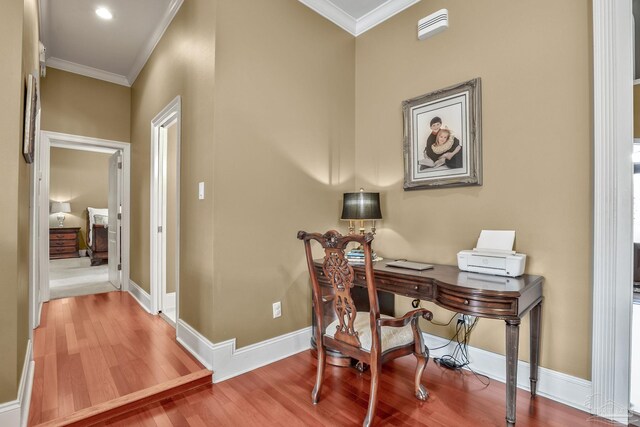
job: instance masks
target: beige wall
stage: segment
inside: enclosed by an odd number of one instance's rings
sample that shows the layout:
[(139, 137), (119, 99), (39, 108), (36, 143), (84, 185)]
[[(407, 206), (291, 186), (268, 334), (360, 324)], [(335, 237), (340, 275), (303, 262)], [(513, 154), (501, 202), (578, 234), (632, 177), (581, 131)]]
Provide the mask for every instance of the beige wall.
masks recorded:
[[(26, 164), (23, 159), (19, 159), (18, 214), (17, 232), (18, 236), (18, 279), (17, 283), (18, 333), (16, 372), (15, 382), (19, 383), (22, 373), (27, 344), (30, 336), (29, 325), (29, 263), (30, 209), (30, 184), (31, 166)], [(22, 54), (22, 68), (23, 82), (26, 75), (30, 73), (37, 77), (38, 87), (40, 87), (39, 70), (39, 19), (38, 0), (24, 0)]]
[[(181, 146), (181, 267), (181, 318), (211, 338), (213, 287), (213, 118), (214, 52), (217, 2), (208, 0), (193, 0), (185, 2), (132, 87), (131, 129), (132, 159), (131, 201), (132, 205), (131, 232), (131, 279), (148, 292), (150, 288), (149, 253), (150, 122), (162, 109), (178, 95), (182, 96), (183, 119), (182, 123)], [(205, 200), (197, 200), (197, 184), (201, 180), (207, 184)]]
[[(50, 201), (70, 202), (72, 212), (65, 215), (64, 227), (81, 227), (80, 250), (87, 247), (86, 223), (87, 219), (87, 207), (102, 208), (107, 208), (109, 185), (108, 179), (109, 175), (108, 164), (110, 154), (83, 151), (60, 148), (51, 148), (50, 157)], [(53, 214), (50, 218), (50, 227), (58, 227), (57, 215)]]
[[(419, 3), (358, 38), (356, 69), (356, 157), (357, 185), (382, 192), (384, 217), (374, 246), (380, 255), (455, 265), (457, 251), (472, 248), (481, 229), (516, 229), (516, 249), (527, 254), (527, 273), (545, 275), (541, 366), (586, 379), (590, 379), (591, 295), (590, 281), (591, 227), (591, 60), (590, 9), (588, 0), (567, 2), (489, 0), (481, 2), (435, 0)], [(482, 77), (483, 186), (403, 192), (402, 120), (401, 101), (476, 77)], [(495, 352), (504, 353), (504, 322), (481, 320), (470, 344)], [(439, 8), (448, 8), (452, 25), (447, 31), (420, 43), (416, 38), (415, 22)], [(521, 327), (520, 359), (528, 360), (528, 318)], [(449, 338), (452, 330), (431, 327), (426, 329)], [(438, 321), (448, 320), (451, 312), (434, 310)], [(408, 301), (400, 300), (396, 309), (409, 309)], [(537, 25), (544, 20), (544, 31)]]
[[(243, 346), (308, 326), (310, 322), (310, 290), (302, 243), (295, 238), (298, 230), (316, 231), (339, 227), (341, 192), (354, 189), (355, 41), (353, 37), (297, 1), (236, 0), (219, 2), (216, 59), (214, 177), (214, 277), (213, 320), (215, 342), (236, 337), (238, 346)], [(272, 304), (282, 300), (282, 318), (272, 319)], [(270, 22), (266, 35), (263, 22)]]
[(23, 89), (21, 49), (23, 22), (23, 0), (9, 0), (3, 4), (0, 16), (0, 58), (0, 91), (3, 95), (4, 102), (0, 103), (0, 177), (3, 183), (3, 195), (0, 204), (3, 214), (0, 223), (0, 233), (2, 240), (0, 247), (0, 270), (4, 273), (0, 277), (0, 284), (3, 296), (0, 300), (0, 334), (3, 338), (3, 344), (0, 348), (0, 358), (3, 362), (0, 366), (0, 402), (12, 400), (17, 396), (16, 371), (20, 359), (17, 353), (18, 328), (17, 315), (17, 304), (18, 256), (17, 252), (18, 242), (17, 226), (18, 222), (19, 172), (22, 163), (21, 147), (22, 93)]
[(1, 241), (0, 248), (0, 269), (2, 273), (0, 284), (2, 295), (0, 299), (0, 334), (2, 341), (0, 348), (0, 403), (16, 399), (29, 336), (28, 323), (28, 291), (29, 273), (28, 269), (29, 225), (29, 178), (30, 168), (22, 158), (23, 94), (26, 75), (34, 71), (37, 76), (37, 53), (38, 25), (37, 4), (35, 0), (8, 0), (3, 2), (0, 20), (0, 85), (3, 101), (0, 105), (0, 179), (3, 184), (3, 195), (0, 207), (3, 213), (0, 228)]
[[(279, 0), (268, 3), (256, 0), (222, 1), (186, 1), (132, 88), (133, 189), (132, 244), (132, 280), (149, 290), (149, 121), (177, 95), (182, 95), (183, 107), (181, 166), (181, 226), (180, 317), (214, 342), (236, 337), (240, 347), (309, 325), (310, 319), (308, 275), (304, 266), (302, 245), (294, 238), (298, 229), (314, 230), (337, 226), (341, 191), (353, 189), (355, 39), (298, 2), (291, 0)], [(277, 300), (283, 303), (283, 318), (271, 319), (271, 304)], [(197, 184), (205, 181), (205, 200), (198, 200)], [(272, 22), (268, 38), (263, 35), (264, 22)]]
[(125, 142), (129, 142), (130, 134), (130, 122), (131, 88), (59, 70), (48, 67), (46, 78), (42, 79), (42, 129), (44, 130)]

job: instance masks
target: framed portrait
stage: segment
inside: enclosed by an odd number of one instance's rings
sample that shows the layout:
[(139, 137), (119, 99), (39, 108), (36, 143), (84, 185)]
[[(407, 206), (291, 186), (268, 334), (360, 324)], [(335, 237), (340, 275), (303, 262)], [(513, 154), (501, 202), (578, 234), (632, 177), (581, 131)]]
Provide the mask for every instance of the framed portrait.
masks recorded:
[(404, 190), (414, 190), (457, 186), (482, 185), (481, 150), (481, 78), (475, 79), (404, 101), (402, 105), (404, 118)]
[(28, 164), (33, 163), (34, 156), (36, 124), (37, 102), (37, 80), (31, 73), (26, 78), (24, 106), (24, 120), (23, 157)]

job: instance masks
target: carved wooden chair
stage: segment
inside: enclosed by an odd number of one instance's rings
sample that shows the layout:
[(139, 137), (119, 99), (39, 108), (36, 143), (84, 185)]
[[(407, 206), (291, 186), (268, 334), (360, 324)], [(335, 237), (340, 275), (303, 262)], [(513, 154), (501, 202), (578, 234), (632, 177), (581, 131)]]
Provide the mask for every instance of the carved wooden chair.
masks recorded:
[[(421, 383), (421, 378), (429, 357), (428, 350), (424, 344), (418, 322), (420, 316), (431, 321), (432, 313), (425, 309), (419, 309), (409, 312), (400, 318), (394, 318), (380, 314), (371, 255), (372, 234), (343, 236), (334, 229), (324, 234), (299, 231), (297, 237), (304, 241), (307, 262), (313, 289), (313, 302), (316, 325), (315, 335), (318, 359), (316, 383), (312, 393), (312, 401), (315, 405), (319, 401), (326, 361), (326, 348), (334, 349), (371, 367), (371, 384), (368, 410), (362, 426), (371, 426), (375, 413), (379, 380), (382, 363), (400, 357), (414, 353), (417, 359), (417, 365), (414, 382), (414, 394), (420, 400), (427, 400), (428, 392)], [(345, 248), (349, 242), (357, 242), (364, 248), (366, 285), (370, 304), (370, 312), (357, 312), (351, 294), (354, 283), (354, 270), (345, 257)], [(333, 288), (333, 295), (322, 295), (312, 255), (311, 240), (318, 241), (325, 251), (323, 269), (324, 275)], [(337, 319), (329, 325), (324, 325), (324, 305), (328, 303), (332, 303)]]

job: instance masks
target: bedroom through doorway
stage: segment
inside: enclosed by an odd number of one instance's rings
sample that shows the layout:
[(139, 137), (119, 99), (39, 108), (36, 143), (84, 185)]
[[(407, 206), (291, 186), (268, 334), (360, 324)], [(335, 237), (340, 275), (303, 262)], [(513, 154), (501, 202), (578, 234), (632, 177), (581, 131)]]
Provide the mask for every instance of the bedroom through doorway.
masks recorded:
[[(129, 144), (92, 138), (42, 131), (41, 142), (42, 181), (39, 202), (40, 222), (43, 233), (39, 236), (41, 281), (40, 286), (40, 301), (123, 290), (128, 290), (128, 223), (124, 221), (125, 205), (128, 210), (129, 179), (128, 170)], [(126, 257), (122, 254), (126, 247)], [(127, 237), (125, 245), (124, 233)]]
[(52, 146), (50, 152), (50, 193), (49, 244), (50, 248), (49, 263), (49, 277), (50, 299), (55, 299), (120, 290), (119, 276), (114, 280), (109, 278), (109, 244), (111, 231), (108, 204), (110, 197), (116, 197), (121, 191), (117, 186), (117, 177), (114, 185), (110, 180), (112, 163), (117, 163), (121, 156), (120, 150), (106, 149), (102, 152)]

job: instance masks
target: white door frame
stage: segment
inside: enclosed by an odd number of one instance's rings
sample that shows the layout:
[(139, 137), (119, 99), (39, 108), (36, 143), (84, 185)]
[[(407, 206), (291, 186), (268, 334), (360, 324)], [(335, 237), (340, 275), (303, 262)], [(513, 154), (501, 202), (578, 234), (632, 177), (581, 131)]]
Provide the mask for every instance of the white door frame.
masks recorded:
[[(107, 241), (108, 249), (108, 281), (120, 291), (122, 288), (122, 276), (120, 272), (121, 264), (121, 248), (118, 243), (121, 241), (121, 232), (120, 221), (122, 202), (122, 160), (122, 150), (117, 150), (109, 157), (108, 170), (109, 192), (107, 206), (109, 214), (108, 219)], [(118, 190), (113, 191), (114, 187)]]
[(176, 218), (177, 225), (176, 230), (176, 276), (175, 280), (176, 296), (176, 323), (179, 318), (179, 304), (180, 248), (180, 191), (181, 123), (181, 97), (177, 95), (151, 122), (151, 153), (150, 204), (151, 208), (150, 217), (150, 272), (151, 312), (157, 315), (162, 306), (163, 289), (161, 269), (166, 256), (166, 241), (158, 230), (160, 226), (166, 231), (166, 225), (160, 213), (166, 210), (166, 200), (160, 196), (162, 190), (165, 177), (161, 176), (163, 168), (160, 163), (163, 159), (160, 152), (161, 133), (160, 129), (167, 124), (177, 120), (177, 157), (176, 174), (178, 181), (176, 188), (176, 203), (178, 208)]
[(49, 202), (50, 180), (50, 148), (54, 147), (106, 153), (112, 153), (116, 150), (122, 150), (123, 158), (123, 178), (121, 234), (122, 260), (122, 291), (128, 291), (129, 287), (130, 267), (130, 178), (131, 152), (129, 143), (61, 133), (41, 131), (40, 150), (42, 166), (42, 187), (38, 210), (40, 217), (40, 232), (39, 240), (40, 252), (40, 273), (41, 301), (46, 301), (50, 300), (49, 283)]
[(631, 160), (633, 144), (633, 30), (631, 0), (593, 0), (593, 49), (594, 157), (593, 277), (592, 389), (590, 413), (627, 424), (630, 401), (630, 367), (631, 351), (633, 226), (632, 213), (633, 164)]

